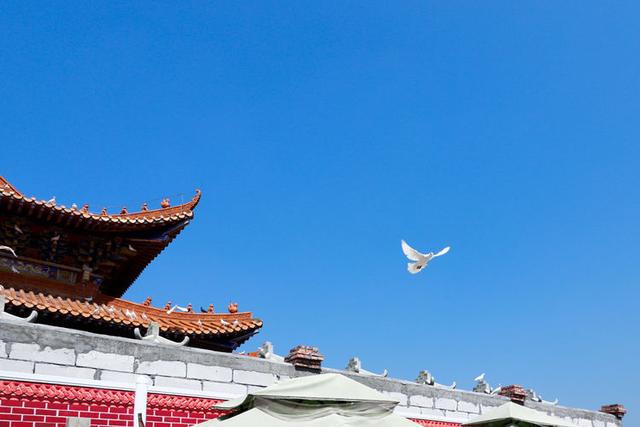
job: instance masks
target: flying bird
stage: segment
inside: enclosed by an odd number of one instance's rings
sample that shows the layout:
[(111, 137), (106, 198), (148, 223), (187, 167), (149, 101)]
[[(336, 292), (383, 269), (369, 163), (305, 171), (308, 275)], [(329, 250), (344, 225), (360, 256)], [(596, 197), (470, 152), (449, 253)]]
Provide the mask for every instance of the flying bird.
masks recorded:
[(407, 268), (411, 274), (415, 274), (421, 271), (433, 258), (441, 256), (447, 253), (451, 248), (447, 246), (439, 252), (435, 254), (432, 252), (425, 254), (421, 253), (417, 251), (411, 247), (403, 240), (401, 240), (401, 244), (403, 252), (410, 261), (415, 261), (411, 263), (408, 263)]
[(482, 373), (482, 374), (475, 378), (474, 381), (478, 382), (483, 381), (485, 377), (485, 373)]
[(188, 310), (187, 308), (176, 305), (175, 305), (167, 311), (167, 314), (171, 314), (172, 313), (176, 310), (183, 312), (187, 312)]
[(8, 246), (0, 245), (0, 250), (7, 251), (11, 253), (14, 257), (17, 257), (17, 255), (15, 251), (10, 247)]

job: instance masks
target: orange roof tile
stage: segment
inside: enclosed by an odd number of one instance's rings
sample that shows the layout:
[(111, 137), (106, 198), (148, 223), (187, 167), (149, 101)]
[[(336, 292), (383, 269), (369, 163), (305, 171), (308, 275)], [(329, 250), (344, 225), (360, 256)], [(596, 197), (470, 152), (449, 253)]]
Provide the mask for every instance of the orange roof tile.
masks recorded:
[(69, 208), (51, 201), (39, 200), (33, 197), (27, 197), (18, 191), (4, 178), (0, 176), (0, 209), (12, 213), (17, 213), (26, 216), (68, 227), (86, 229), (94, 231), (115, 231), (138, 230), (170, 225), (193, 218), (193, 211), (201, 199), (201, 192), (197, 189), (195, 195), (189, 202), (171, 207), (165, 207), (158, 209), (122, 214), (96, 214), (76, 208)]
[[(7, 310), (15, 309), (37, 310), (41, 315), (53, 314), (60, 315), (84, 322), (93, 322), (106, 323), (132, 330), (137, 327), (146, 329), (152, 321), (159, 324), (161, 332), (173, 337), (190, 336), (192, 346), (207, 347), (206, 342), (231, 339), (237, 345), (256, 333), (262, 326), (262, 320), (253, 318), (251, 312), (225, 313), (168, 312), (163, 309), (107, 296), (99, 293), (90, 297), (91, 292), (87, 292), (83, 295), (75, 296), (66, 295), (57, 289), (51, 289), (52, 293), (44, 292), (40, 286), (36, 289), (25, 289), (21, 287), (9, 287), (5, 284), (5, 289), (0, 292), (6, 298)], [(50, 284), (50, 288), (57, 287)]]

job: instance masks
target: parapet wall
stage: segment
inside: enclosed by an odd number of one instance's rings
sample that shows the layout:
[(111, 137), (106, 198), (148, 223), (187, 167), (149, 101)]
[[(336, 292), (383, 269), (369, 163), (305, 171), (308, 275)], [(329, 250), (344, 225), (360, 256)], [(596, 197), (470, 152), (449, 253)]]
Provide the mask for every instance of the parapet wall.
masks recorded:
[[(293, 365), (244, 356), (183, 347), (158, 346), (136, 340), (106, 336), (38, 324), (16, 324), (0, 321), (0, 380), (7, 379), (40, 382), (46, 381), (132, 391), (137, 375), (147, 375), (153, 382), (153, 389), (160, 393), (220, 399), (230, 399), (269, 385), (279, 380), (311, 374), (294, 369)], [(340, 372), (355, 380), (374, 388), (399, 400), (398, 414), (411, 418), (461, 423), (507, 401), (504, 397), (481, 394), (467, 391), (443, 389), (402, 380), (361, 375), (346, 371), (324, 369), (325, 372)], [(621, 422), (613, 416), (600, 412), (527, 402), (527, 406), (570, 420), (580, 427), (621, 427)]]

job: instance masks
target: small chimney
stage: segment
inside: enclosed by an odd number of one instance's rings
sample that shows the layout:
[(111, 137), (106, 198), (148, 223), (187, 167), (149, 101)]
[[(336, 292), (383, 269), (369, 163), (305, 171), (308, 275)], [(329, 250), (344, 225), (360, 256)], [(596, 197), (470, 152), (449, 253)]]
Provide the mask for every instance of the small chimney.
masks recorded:
[(319, 349), (314, 347), (299, 345), (290, 350), (290, 353), (284, 358), (285, 362), (290, 363), (297, 369), (320, 371), (322, 362), (324, 360), (324, 356), (320, 354)]
[(609, 405), (604, 405), (600, 408), (600, 412), (601, 412), (613, 415), (618, 419), (622, 419), (627, 412), (626, 408), (621, 404), (611, 404)]
[(498, 394), (504, 396), (508, 398), (513, 402), (524, 406), (524, 402), (527, 395), (526, 390), (520, 385), (515, 384), (503, 387), (502, 387)]

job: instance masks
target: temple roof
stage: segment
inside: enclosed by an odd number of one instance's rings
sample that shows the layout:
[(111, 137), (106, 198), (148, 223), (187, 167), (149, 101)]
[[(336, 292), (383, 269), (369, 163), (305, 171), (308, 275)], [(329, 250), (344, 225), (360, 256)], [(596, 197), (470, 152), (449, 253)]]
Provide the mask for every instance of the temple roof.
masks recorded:
[(40, 281), (17, 274), (5, 273), (1, 277), (5, 284), (4, 289), (0, 291), (0, 297), (4, 296), (7, 311), (20, 314), (33, 310), (39, 313), (38, 322), (60, 325), (68, 324), (74, 328), (116, 335), (132, 336), (135, 328), (147, 329), (152, 321), (158, 324), (163, 337), (179, 341), (187, 335), (190, 339), (190, 346), (212, 349), (222, 351), (231, 351), (255, 334), (262, 327), (262, 320), (253, 318), (251, 312), (220, 313), (170, 312), (167, 307), (161, 308), (151, 306), (150, 301), (140, 304), (101, 294), (90, 287), (78, 290), (71, 295), (68, 286)]
[[(26, 196), (4, 178), (0, 176), (0, 215), (8, 215), (37, 225), (32, 232), (39, 237), (40, 245), (47, 234), (49, 239), (65, 239), (65, 234), (80, 236), (83, 240), (90, 235), (105, 246), (95, 246), (97, 253), (91, 256), (96, 265), (92, 269), (101, 268), (109, 271), (94, 271), (105, 278), (100, 287), (103, 293), (117, 297), (122, 296), (148, 264), (187, 226), (194, 215), (193, 211), (200, 201), (201, 193), (198, 189), (193, 198), (186, 203), (170, 207), (168, 199), (163, 200), (161, 208), (149, 210), (144, 203), (142, 211), (128, 213), (125, 208), (120, 214), (109, 214), (104, 211), (99, 214), (89, 211), (87, 204), (80, 208), (74, 205), (70, 208), (63, 205), (57, 205), (55, 199), (46, 201)], [(108, 249), (113, 250), (113, 238), (119, 239), (124, 248), (125, 256), (118, 253), (109, 258)], [(25, 252), (18, 246), (13, 248), (20, 254)], [(71, 267), (83, 268), (82, 262)], [(35, 244), (37, 239), (31, 239), (27, 244)], [(20, 226), (21, 232), (28, 232), (26, 228)], [(83, 243), (76, 238), (76, 245)], [(101, 262), (102, 267), (97, 266)]]
[(15, 213), (71, 228), (78, 228), (93, 231), (116, 231), (114, 232), (147, 230), (160, 227), (164, 227), (183, 222), (193, 217), (193, 211), (201, 198), (201, 192), (197, 189), (195, 195), (189, 202), (174, 206), (167, 206), (152, 210), (145, 210), (129, 213), (109, 214), (105, 212), (97, 213), (91, 213), (86, 205), (81, 208), (58, 205), (54, 199), (47, 201), (25, 196), (14, 187), (4, 178), (0, 175), (0, 210)]

